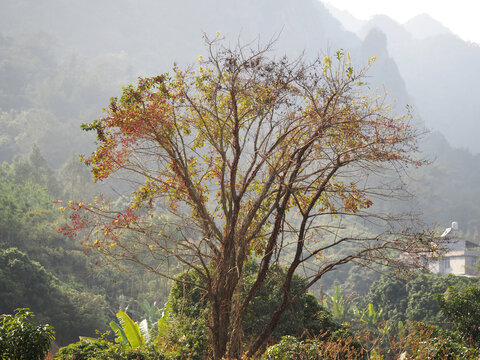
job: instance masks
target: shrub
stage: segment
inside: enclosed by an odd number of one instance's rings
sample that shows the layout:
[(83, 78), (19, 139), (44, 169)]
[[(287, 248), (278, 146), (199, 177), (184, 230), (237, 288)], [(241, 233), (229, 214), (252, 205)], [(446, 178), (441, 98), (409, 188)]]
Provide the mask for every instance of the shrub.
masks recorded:
[(479, 350), (466, 346), (462, 341), (458, 333), (446, 331), (438, 327), (420, 322), (412, 322), (408, 327), (408, 334), (402, 339), (404, 343), (402, 347), (405, 349), (403, 359), (430, 360), (457, 359), (470, 360), (479, 359), (480, 354)]
[(49, 325), (37, 325), (33, 323), (34, 314), (26, 307), (21, 309), (16, 309), (15, 315), (0, 315), (0, 354), (2, 354), (2, 359), (19, 360), (42, 360), (47, 354), (51, 343), (54, 339), (54, 329)]
[(114, 344), (110, 342), (105, 338), (106, 334), (98, 338), (82, 338), (77, 342), (61, 348), (54, 359), (67, 360), (165, 360), (164, 356), (157, 353), (153, 346), (148, 346), (143, 348), (131, 349), (126, 349), (119, 344)]
[(463, 289), (458, 287), (449, 287), (445, 293), (436, 295), (436, 299), (442, 312), (452, 323), (454, 328), (461, 333), (466, 343), (467, 343), (471, 346), (480, 347), (480, 288), (475, 286), (464, 287)]
[(368, 359), (367, 354), (356, 341), (352, 336), (345, 336), (337, 337), (333, 336), (325, 340), (315, 339), (309, 339), (301, 341), (294, 337), (290, 336), (284, 336), (280, 342), (268, 348), (261, 358), (263, 360), (309, 360), (332, 359)]

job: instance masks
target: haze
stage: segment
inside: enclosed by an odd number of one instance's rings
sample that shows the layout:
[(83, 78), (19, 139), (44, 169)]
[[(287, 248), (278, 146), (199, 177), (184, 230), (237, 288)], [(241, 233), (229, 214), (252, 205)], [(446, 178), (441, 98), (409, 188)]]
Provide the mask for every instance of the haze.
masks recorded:
[(388, 16), (400, 23), (403, 23), (418, 15), (424, 14), (428, 14), (441, 22), (464, 40), (475, 42), (480, 45), (480, 25), (478, 19), (478, 15), (480, 11), (480, 3), (476, 1), (466, 0), (452, 1), (416, 0), (393, 1), (371, 0), (360, 1), (350, 0), (327, 0), (326, 3), (337, 8), (348, 12), (352, 15), (361, 20), (369, 20), (373, 15), (383, 14)]

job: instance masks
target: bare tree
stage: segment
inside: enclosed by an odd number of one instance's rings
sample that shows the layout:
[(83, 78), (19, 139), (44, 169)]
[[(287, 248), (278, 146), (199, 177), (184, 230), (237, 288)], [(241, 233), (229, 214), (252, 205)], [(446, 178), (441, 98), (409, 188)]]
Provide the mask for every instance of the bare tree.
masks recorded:
[[(373, 201), (402, 196), (400, 177), (405, 166), (420, 166), (415, 154), (418, 132), (410, 123), (411, 115), (393, 116), (377, 95), (369, 95), (363, 82), (367, 68), (357, 71), (351, 66), (349, 53), (340, 52), (308, 63), (302, 59), (293, 60), (269, 58), (270, 46), (225, 48), (215, 40), (208, 42), (209, 57), (199, 60), (199, 70), (173, 68), (173, 76), (164, 75), (139, 80), (138, 85), (125, 88), (121, 99), (113, 99), (105, 117), (86, 125), (84, 129), (97, 131), (98, 147), (84, 162), (91, 167), (96, 180), (104, 180), (116, 172), (135, 186), (129, 206), (122, 211), (112, 209), (101, 198), (94, 204), (70, 203), (71, 219), (62, 230), (67, 235), (85, 234), (84, 244), (97, 249), (112, 258), (133, 261), (162, 276), (171, 277), (154, 264), (172, 257), (190, 271), (196, 271), (204, 281), (203, 289), (209, 301), (209, 319), (211, 358), (236, 358), (245, 353), (250, 357), (263, 349), (284, 311), (326, 273), (345, 263), (402, 265), (401, 252), (420, 253), (432, 250), (432, 241), (426, 234), (420, 235), (411, 217), (398, 215), (392, 216), (374, 211)], [(288, 267), (282, 285), (283, 296), (268, 325), (252, 343), (245, 344), (242, 338), (242, 319), (248, 305), (262, 284), (273, 264), (279, 262)], [(260, 266), (253, 286), (242, 295), (242, 268), (249, 256), (256, 257)], [(306, 267), (308, 279), (307, 285), (294, 295), (290, 291), (293, 275)], [(369, 226), (369, 232), (355, 230), (354, 224), (359, 221)]]

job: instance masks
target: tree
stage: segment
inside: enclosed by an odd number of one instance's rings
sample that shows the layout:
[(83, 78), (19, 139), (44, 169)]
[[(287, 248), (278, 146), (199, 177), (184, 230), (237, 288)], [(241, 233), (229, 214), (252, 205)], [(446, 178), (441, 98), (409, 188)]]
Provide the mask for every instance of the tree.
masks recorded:
[(465, 341), (471, 346), (475, 346), (477, 349), (480, 345), (480, 328), (479, 324), (480, 316), (480, 309), (479, 304), (480, 300), (480, 288), (473, 286), (469, 286), (461, 289), (450, 286), (444, 294), (437, 294), (436, 298), (442, 312), (453, 324), (455, 329), (460, 331)]
[(383, 274), (380, 279), (374, 282), (371, 287), (368, 294), (365, 298), (365, 302), (372, 302), (374, 306), (383, 312), (387, 320), (407, 322), (408, 321), (421, 321), (429, 324), (438, 325), (444, 327), (448, 322), (446, 318), (441, 314), (439, 304), (435, 298), (435, 294), (444, 293), (450, 287), (455, 285), (461, 288), (465, 288), (474, 284), (475, 280), (471, 278), (454, 276), (453, 274), (446, 276), (422, 273), (416, 274), (407, 279), (398, 277), (391, 273), (389, 274)]
[[(82, 160), (90, 167), (96, 181), (102, 181), (116, 174), (135, 186), (127, 209), (115, 210), (101, 197), (92, 204), (70, 202), (70, 221), (60, 230), (67, 236), (82, 236), (84, 246), (99, 250), (110, 258), (137, 262), (160, 275), (172, 278), (170, 274), (157, 270), (157, 263), (172, 258), (205, 280), (203, 290), (210, 303), (208, 323), (211, 358), (236, 357), (245, 352), (250, 356), (262, 350), (287, 309), (326, 273), (345, 263), (402, 265), (399, 252), (424, 253), (432, 243), (428, 234), (418, 235), (418, 228), (411, 217), (374, 212), (373, 200), (402, 196), (400, 174), (405, 166), (421, 165), (414, 153), (418, 132), (410, 123), (409, 113), (398, 118), (392, 115), (379, 97), (368, 95), (362, 79), (367, 70), (354, 71), (348, 53), (341, 52), (312, 61), (268, 58), (269, 46), (250, 50), (240, 45), (233, 49), (223, 48), (218, 40), (208, 41), (209, 57), (199, 59), (199, 70), (173, 68), (173, 76), (163, 75), (139, 80), (138, 86), (126, 86), (120, 99), (113, 98), (105, 117), (83, 126), (97, 133), (97, 150)], [(282, 263), (287, 269), (282, 280), (282, 297), (267, 324), (247, 348), (242, 348), (242, 320), (249, 305), (275, 263)], [(256, 279), (243, 295), (242, 291), (244, 263), (253, 256), (259, 263)], [(291, 291), (294, 274), (306, 268), (307, 283), (293, 295)], [(364, 222), (370, 231), (358, 231), (354, 219)]]

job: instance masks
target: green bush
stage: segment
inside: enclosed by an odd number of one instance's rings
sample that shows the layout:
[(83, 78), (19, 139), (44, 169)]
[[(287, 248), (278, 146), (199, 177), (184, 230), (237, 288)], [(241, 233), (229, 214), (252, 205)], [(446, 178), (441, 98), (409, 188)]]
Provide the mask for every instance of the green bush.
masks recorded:
[(383, 311), (384, 317), (388, 320), (401, 321), (405, 323), (407, 321), (419, 321), (440, 326), (444, 326), (447, 320), (441, 312), (434, 295), (438, 293), (444, 293), (448, 287), (453, 286), (466, 287), (474, 284), (476, 280), (470, 278), (460, 277), (452, 275), (445, 276), (437, 274), (417, 274), (408, 279), (399, 278), (393, 274), (383, 274), (380, 279), (372, 284), (368, 294), (364, 299), (364, 306), (371, 302), (378, 311)]
[[(333, 320), (331, 314), (318, 301), (312, 294), (304, 293), (283, 314), (277, 327), (272, 334), (273, 338), (278, 341), (284, 335), (300, 336), (307, 331), (311, 335), (318, 335), (327, 331), (331, 332), (335, 331), (340, 327)], [(259, 334), (269, 322), (273, 312), (281, 302), (282, 294), (282, 283), (286, 270), (281, 267), (275, 267), (270, 272), (248, 306), (242, 323), (244, 335), (250, 339)], [(202, 284), (202, 279), (193, 271), (181, 274), (178, 278), (180, 281), (173, 284), (169, 299), (174, 317), (182, 317), (188, 320), (199, 318), (209, 306), (207, 297), (200, 287), (193, 284)], [(244, 266), (243, 275), (243, 297), (255, 281), (258, 270), (258, 264), (250, 259)], [(292, 280), (291, 293), (294, 294), (306, 285), (306, 280), (300, 276), (295, 275)]]
[[(201, 286), (203, 280), (193, 270), (177, 276), (179, 280), (173, 284), (169, 299), (172, 318), (170, 322), (166, 344), (179, 359), (187, 358), (192, 360), (201, 359), (206, 355), (208, 334), (206, 323), (209, 309), (209, 302)], [(304, 292), (282, 315), (278, 324), (271, 337), (272, 341), (279, 341), (282, 336), (289, 335), (300, 337), (305, 336), (327, 337), (339, 329), (339, 325), (334, 322), (330, 313), (324, 309), (313, 295)], [(274, 311), (281, 302), (282, 294), (282, 280), (285, 275), (285, 269), (281, 267), (274, 267), (268, 275), (260, 288), (252, 299), (246, 310), (242, 323), (244, 339), (246, 342), (251, 341), (266, 327)], [(258, 270), (258, 264), (252, 260), (248, 260), (244, 266), (243, 273), (243, 297), (255, 281)], [(306, 279), (295, 275), (292, 280), (291, 291), (293, 295), (306, 285)]]
[(28, 308), (17, 309), (15, 315), (0, 315), (0, 354), (2, 354), (2, 359), (17, 360), (41, 360), (47, 355), (51, 342), (55, 339), (53, 327), (46, 325), (37, 325), (33, 323), (34, 314), (30, 312)]
[(263, 360), (309, 360), (332, 359), (352, 359), (359, 360), (368, 358), (367, 353), (363, 350), (358, 342), (351, 336), (333, 336), (327, 339), (308, 339), (303, 341), (291, 336), (284, 336), (280, 342), (268, 348), (261, 358)]
[(99, 338), (81, 338), (81, 340), (77, 342), (61, 348), (54, 359), (67, 360), (163, 360), (166, 358), (156, 351), (153, 346), (148, 346), (143, 348), (131, 349), (126, 349), (119, 344), (114, 344), (108, 341), (103, 335)]
[(189, 317), (179, 314), (175, 316), (169, 321), (165, 336), (159, 339), (165, 349), (165, 353), (168, 359), (183, 360), (183, 359), (194, 360), (199, 360), (204, 359), (207, 349), (207, 345), (208, 333), (206, 323), (207, 313), (207, 309), (205, 309), (200, 312), (198, 317)]
[(461, 333), (464, 340), (468, 345), (480, 348), (480, 288), (476, 286), (469, 286), (464, 288), (451, 286), (447, 289), (444, 294), (437, 294), (435, 297), (443, 314), (452, 322), (454, 328)]

